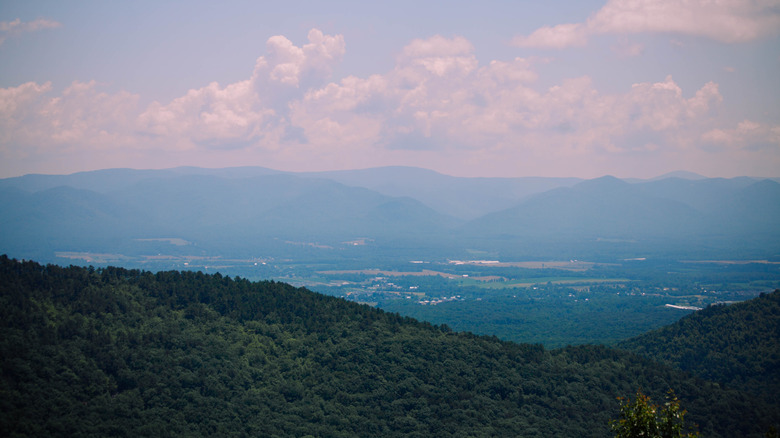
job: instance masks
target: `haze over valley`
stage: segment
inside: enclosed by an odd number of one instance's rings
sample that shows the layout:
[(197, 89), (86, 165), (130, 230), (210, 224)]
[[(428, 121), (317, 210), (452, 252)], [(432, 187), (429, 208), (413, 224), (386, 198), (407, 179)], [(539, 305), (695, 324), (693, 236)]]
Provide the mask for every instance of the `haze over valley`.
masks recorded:
[(358, 2), (133, 1), (36, 2), (5, 0), (0, 9), (0, 436), (591, 437), (678, 436), (775, 437), (780, 429), (780, 146), (780, 3), (776, 0), (621, 0)]
[(684, 179), (675, 177), (629, 182), (608, 176), (586, 181), (572, 178), (456, 178), (417, 168), (395, 167), (324, 173), (291, 173), (249, 167), (220, 169), (178, 168), (159, 171), (119, 169), (63, 175), (34, 175), (0, 180), (4, 204), (14, 207), (3, 210), (3, 240), (8, 251), (20, 256), (50, 260), (79, 253), (112, 254), (142, 262), (147, 255), (169, 256), (172, 263), (191, 257), (230, 258), (279, 258), (303, 247), (314, 257), (361, 258), (360, 251), (399, 261), (489, 258), (512, 262), (533, 259), (580, 259), (605, 262), (652, 257), (698, 260), (715, 259), (764, 259), (778, 255), (780, 232), (774, 219), (780, 208), (780, 185), (775, 180), (743, 177), (730, 179)]
[(689, 175), (625, 181), (609, 176), (588, 180), (573, 178), (458, 178), (419, 168), (391, 167), (336, 172), (292, 173), (256, 167), (213, 169), (187, 167), (161, 170), (111, 169), (67, 175), (30, 175), (0, 180), (2, 203), (15, 207), (3, 210), (0, 240), (10, 256), (66, 265), (123, 266), (153, 270), (198, 270), (255, 279), (274, 279), (469, 331), (493, 335), (520, 342), (540, 342), (549, 346), (621, 340), (673, 321), (691, 311), (718, 302), (743, 300), (780, 286), (780, 231), (775, 222), (780, 204), (780, 185), (775, 180), (756, 178), (711, 179)]

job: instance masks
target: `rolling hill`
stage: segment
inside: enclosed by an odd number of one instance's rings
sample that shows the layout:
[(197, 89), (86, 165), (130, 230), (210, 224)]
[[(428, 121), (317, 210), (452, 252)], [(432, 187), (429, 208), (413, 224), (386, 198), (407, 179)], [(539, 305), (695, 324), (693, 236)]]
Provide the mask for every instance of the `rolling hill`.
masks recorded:
[(775, 404), (780, 403), (780, 317), (780, 290), (768, 294), (764, 294), (754, 299), (734, 304), (712, 306), (687, 316), (676, 323), (619, 343), (619, 347), (684, 370), (700, 377), (749, 392), (765, 398)]

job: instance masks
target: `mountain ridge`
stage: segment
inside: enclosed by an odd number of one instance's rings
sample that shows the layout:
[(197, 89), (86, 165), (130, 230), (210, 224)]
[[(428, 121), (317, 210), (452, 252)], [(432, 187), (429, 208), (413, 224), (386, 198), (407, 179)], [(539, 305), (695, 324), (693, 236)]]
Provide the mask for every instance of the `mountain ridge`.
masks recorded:
[[(366, 238), (381, 246), (402, 246), (424, 240), (430, 248), (459, 248), (493, 253), (511, 259), (529, 256), (529, 251), (567, 247), (582, 254), (576, 258), (602, 253), (606, 243), (622, 252), (618, 257), (637, 257), (636, 252), (684, 253), (706, 249), (710, 258), (728, 252), (763, 258), (780, 254), (780, 231), (772, 221), (780, 212), (780, 184), (770, 180), (754, 181), (750, 178), (690, 180), (675, 178), (633, 184), (611, 176), (593, 179), (457, 178), (418, 168), (394, 167), (325, 173), (294, 174), (256, 167), (209, 169), (183, 167), (158, 171), (110, 170), (38, 178), (34, 176), (0, 180), (0, 200), (5, 206), (0, 216), (5, 226), (0, 232), (0, 250), (21, 256), (50, 260), (53, 251), (106, 251), (104, 243), (124, 238), (123, 248), (134, 247), (133, 239), (178, 238), (198, 243), (200, 250), (224, 252), (232, 248), (245, 255), (254, 247), (268, 247), (271, 240), (303, 240), (330, 245)], [(67, 196), (58, 199), (47, 190), (71, 186)], [(543, 250), (543, 257), (561, 257)], [(443, 257), (464, 257), (460, 252)], [(29, 252), (38, 247), (48, 250)]]

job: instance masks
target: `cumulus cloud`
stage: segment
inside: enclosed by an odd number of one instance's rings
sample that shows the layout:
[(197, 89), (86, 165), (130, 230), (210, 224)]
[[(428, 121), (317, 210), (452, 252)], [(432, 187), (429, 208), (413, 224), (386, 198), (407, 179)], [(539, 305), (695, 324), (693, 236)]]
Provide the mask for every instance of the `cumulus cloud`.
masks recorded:
[(560, 24), (555, 26), (543, 27), (526, 36), (518, 36), (513, 39), (513, 44), (520, 47), (553, 48), (562, 48), (585, 45), (589, 36), (604, 34), (624, 35), (642, 33), (666, 33), (699, 36), (727, 43), (740, 43), (778, 34), (780, 30), (780, 3), (776, 0), (722, 0), (718, 1), (706, 0), (611, 0), (583, 23)]
[(8, 37), (17, 36), (24, 33), (34, 32), (45, 29), (56, 28), (61, 26), (61, 23), (51, 20), (40, 18), (32, 21), (22, 22), (18, 17), (14, 20), (9, 22), (7, 21), (0, 22), (0, 46)]
[(0, 127), (3, 132), (1, 139), (3, 144), (22, 144), (29, 148), (44, 149), (48, 146), (55, 145), (64, 148), (80, 148), (92, 146), (104, 148), (124, 142), (133, 135), (132, 131), (133, 119), (137, 111), (138, 96), (124, 92), (109, 94), (98, 91), (98, 85), (94, 80), (86, 83), (76, 81), (64, 90), (60, 96), (50, 97), (51, 83), (42, 84), (28, 83), (15, 87), (0, 89)]
[[(0, 89), (0, 161), (10, 162), (21, 157), (56, 157), (71, 154), (90, 154), (111, 151), (117, 159), (145, 155), (150, 150), (158, 151), (158, 155), (203, 153), (224, 154), (250, 150), (280, 152), (282, 145), (289, 143), (307, 143), (303, 136), (293, 134), (304, 130), (290, 123), (290, 109), (308, 93), (325, 85), (334, 66), (344, 54), (345, 47), (342, 35), (330, 36), (314, 28), (308, 34), (308, 43), (298, 47), (282, 35), (268, 38), (265, 54), (256, 60), (255, 67), (245, 80), (223, 85), (214, 82), (165, 103), (155, 101), (144, 108), (138, 107), (139, 96), (124, 92), (111, 94), (101, 91), (102, 86), (94, 81), (73, 83), (58, 95), (53, 95), (51, 83), (27, 83), (19, 86)], [(324, 120), (313, 120), (310, 128), (314, 134), (349, 137)], [(26, 30), (47, 24), (27, 25)], [(6, 25), (17, 30), (21, 24)]]
[(309, 42), (301, 47), (296, 46), (284, 36), (274, 36), (268, 39), (266, 45), (266, 54), (256, 60), (255, 67), (249, 79), (222, 87), (216, 82), (202, 88), (190, 90), (187, 94), (164, 105), (156, 101), (139, 116), (139, 123), (142, 130), (158, 136), (175, 137), (181, 148), (193, 148), (199, 146), (236, 148), (261, 145), (272, 149), (277, 148), (287, 130), (289, 105), (310, 89), (322, 84), (329, 76), (335, 63), (343, 56), (345, 48), (343, 37), (326, 35), (314, 28), (308, 35)]
[(165, 106), (155, 101), (138, 117), (139, 127), (146, 132), (159, 136), (177, 138), (185, 141), (177, 143), (186, 148), (198, 144), (208, 144), (217, 147), (221, 144), (230, 145), (237, 141), (242, 142), (261, 136), (260, 128), (265, 117), (273, 114), (273, 110), (258, 106), (259, 99), (250, 81), (242, 81), (221, 88), (218, 83), (212, 83), (205, 87), (191, 90), (184, 96), (177, 98)]
[(457, 37), (450, 39), (438, 35), (426, 40), (416, 39), (404, 48), (399, 61), (409, 67), (418, 66), (439, 77), (454, 73), (467, 73), (476, 68), (477, 62), (473, 54), (473, 47), (465, 38)]
[(334, 36), (324, 35), (319, 29), (312, 29), (308, 35), (309, 43), (301, 47), (295, 46), (290, 40), (283, 36), (274, 36), (268, 39), (266, 46), (267, 55), (262, 56), (257, 59), (253, 76), (254, 80), (265, 80), (274, 84), (296, 87), (315, 85), (311, 82), (300, 83), (305, 80), (314, 81), (320, 81), (330, 74), (335, 63), (343, 57), (345, 50), (344, 36), (338, 35)]
[(243, 80), (223, 85), (214, 82), (165, 103), (155, 102), (140, 108), (138, 96), (128, 93), (104, 93), (97, 82), (75, 82), (63, 92), (55, 95), (50, 84), (28, 83), (0, 90), (0, 161), (9, 163), (23, 155), (52, 158), (119, 150), (123, 159), (132, 154), (143, 158), (170, 156), (173, 163), (183, 163), (183, 157), (209, 157), (209, 166), (253, 162), (271, 166), (318, 169), (397, 163), (434, 167), (443, 161), (533, 174), (535, 165), (547, 162), (561, 171), (575, 173), (583, 158), (607, 160), (641, 154), (709, 153), (698, 147), (702, 143), (732, 146), (747, 144), (779, 144), (780, 128), (745, 122), (731, 129), (718, 126), (714, 116), (723, 99), (715, 82), (704, 83), (698, 90), (683, 90), (672, 77), (636, 84), (619, 93), (602, 93), (588, 76), (570, 78), (546, 89), (538, 86), (537, 60), (524, 58), (480, 64), (469, 41), (461, 37), (434, 37), (412, 41), (400, 51), (393, 69), (366, 77), (347, 76), (336, 82), (327, 81), (332, 68), (344, 54), (344, 39), (312, 30), (307, 43), (299, 47), (283, 37), (270, 37), (252, 72)]
[(726, 129), (713, 129), (702, 134), (702, 140), (708, 143), (736, 149), (769, 149), (775, 152), (780, 151), (780, 125), (768, 125), (748, 120), (745, 120), (737, 124), (736, 128)]
[(329, 132), (338, 132), (341, 137), (347, 129), (351, 134), (344, 138), (360, 138), (363, 144), (411, 150), (420, 149), (429, 150), (436, 144), (474, 145), (474, 133), (466, 126), (457, 127), (453, 125), (463, 121), (481, 126), (475, 132), (490, 131), (497, 135), (507, 132), (504, 111), (495, 107), (496, 102), (509, 99), (508, 93), (517, 85), (535, 81), (536, 75), (528, 60), (518, 59), (511, 62), (494, 61), (480, 69), (470, 43), (461, 37), (449, 38), (435, 36), (427, 40), (415, 40), (403, 49), (393, 70), (382, 75), (375, 75), (365, 79), (350, 77), (307, 94), (303, 100), (294, 106), (293, 122), (308, 126), (318, 126), (325, 123), (332, 128), (338, 125), (340, 130), (309, 132), (311, 128), (307, 127), (307, 138), (326, 144), (350, 144), (338, 136), (330, 136)]
[(715, 83), (707, 83), (689, 99), (670, 76), (661, 82), (636, 84), (624, 94), (601, 95), (588, 77), (569, 79), (544, 91), (538, 91), (534, 86), (537, 76), (531, 60), (518, 58), (510, 62), (494, 61), (480, 68), (470, 45), (461, 39), (436, 36), (428, 40), (415, 40), (401, 52), (396, 66), (392, 71), (364, 79), (351, 77), (310, 92), (293, 106), (291, 121), (302, 128), (312, 143), (330, 147), (361, 149), (369, 147), (425, 151), (467, 151), (483, 153), (487, 150), (511, 152), (522, 145), (524, 151), (542, 154), (584, 154), (596, 151), (622, 151), (631, 148), (620, 139), (645, 133), (654, 133), (663, 138), (679, 137), (679, 132), (704, 119), (723, 100)]
[(16, 141), (24, 141), (29, 134), (36, 131), (36, 127), (31, 122), (36, 120), (42, 106), (42, 97), (51, 90), (51, 82), (40, 84), (29, 82), (16, 87), (0, 88), (0, 141), (4, 146)]

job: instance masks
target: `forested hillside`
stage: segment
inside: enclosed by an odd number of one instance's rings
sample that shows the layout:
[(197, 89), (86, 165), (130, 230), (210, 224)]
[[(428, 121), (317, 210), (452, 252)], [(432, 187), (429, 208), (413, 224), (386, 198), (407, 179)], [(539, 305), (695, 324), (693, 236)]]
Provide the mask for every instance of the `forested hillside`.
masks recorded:
[(608, 420), (618, 417), (618, 396), (632, 396), (639, 387), (658, 401), (672, 387), (705, 436), (759, 436), (778, 420), (778, 410), (732, 388), (724, 389), (632, 354), (593, 345), (549, 351), (537, 345), (522, 345), (460, 333), (276, 282), (262, 282), (191, 272), (149, 272), (111, 268), (60, 267), (12, 260), (2, 256), (0, 264), (0, 436), (146, 436), (197, 435), (276, 436), (608, 436)]
[(754, 299), (730, 305), (714, 305), (685, 317), (676, 323), (621, 343), (620, 347), (685, 370), (701, 377), (747, 391), (767, 398), (774, 404), (780, 404), (780, 290), (768, 294), (764, 294)]

